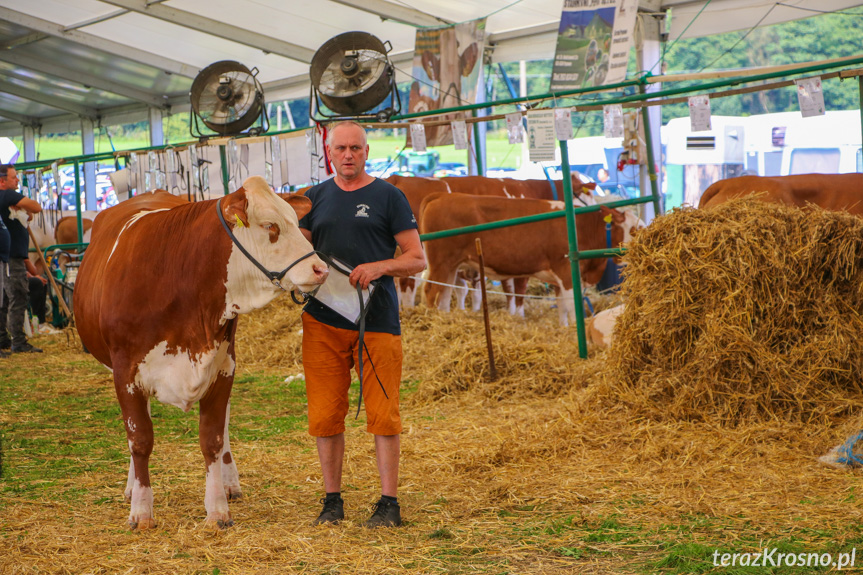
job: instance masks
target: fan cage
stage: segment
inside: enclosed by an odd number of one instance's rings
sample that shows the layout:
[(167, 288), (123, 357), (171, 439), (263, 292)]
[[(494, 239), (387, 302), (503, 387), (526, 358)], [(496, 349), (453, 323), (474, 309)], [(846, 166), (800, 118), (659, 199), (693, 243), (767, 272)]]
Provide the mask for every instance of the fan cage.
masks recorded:
[[(225, 60), (214, 63), (202, 70), (196, 77), (190, 90), (190, 131), (192, 136), (201, 140), (215, 136), (231, 136), (245, 133), (256, 134), (267, 132), (269, 128), (263, 89), (257, 78), (258, 68), (249, 69), (239, 62)], [(244, 113), (233, 120), (222, 122), (214, 121), (210, 114), (213, 110), (212, 106), (205, 109), (201, 106), (201, 99), (216, 93), (216, 88), (224, 77), (235, 79), (244, 78), (240, 87), (246, 90)], [(253, 91), (251, 98), (247, 97)], [(232, 80), (228, 85), (233, 84)]]
[[(401, 111), (401, 102), (394, 79), (395, 71), (386, 56), (392, 48), (389, 42), (382, 42), (376, 37), (365, 32), (347, 32), (330, 39), (319, 48), (312, 59), (310, 70), (310, 118), (314, 121), (373, 118), (383, 122)], [(374, 75), (373, 81), (365, 82), (362, 77), (363, 69), (350, 76), (343, 70), (352, 68), (349, 59), (355, 56), (366, 61), (377, 61), (382, 64), (371, 71)], [(322, 87), (322, 80), (327, 74), (337, 77), (340, 72), (345, 74), (341, 79), (343, 86), (341, 90), (329, 89), (338, 82), (330, 82), (330, 86)], [(389, 95), (389, 105), (376, 112), (370, 112), (385, 102)]]

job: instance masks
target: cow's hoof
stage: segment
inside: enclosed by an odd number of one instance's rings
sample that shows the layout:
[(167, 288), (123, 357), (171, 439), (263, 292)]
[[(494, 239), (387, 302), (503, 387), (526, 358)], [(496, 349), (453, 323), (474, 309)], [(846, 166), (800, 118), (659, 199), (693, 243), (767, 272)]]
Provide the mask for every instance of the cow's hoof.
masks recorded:
[(243, 494), (239, 489), (235, 490), (227, 489), (226, 494), (228, 501), (238, 501), (243, 499)]
[(220, 530), (224, 530), (234, 525), (234, 521), (230, 518), (224, 519), (212, 519), (208, 518), (206, 521), (206, 525), (211, 528)]
[(138, 530), (140, 531), (155, 528), (156, 526), (154, 519), (150, 518), (145, 518), (136, 520), (131, 519), (130, 518), (128, 522), (131, 530)]

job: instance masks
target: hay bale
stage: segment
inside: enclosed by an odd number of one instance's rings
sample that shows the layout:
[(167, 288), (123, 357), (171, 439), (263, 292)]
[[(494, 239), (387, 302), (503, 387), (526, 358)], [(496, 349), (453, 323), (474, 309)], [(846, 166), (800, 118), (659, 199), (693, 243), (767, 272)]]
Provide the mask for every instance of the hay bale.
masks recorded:
[(863, 348), (856, 343), (863, 328), (863, 219), (841, 213), (768, 204), (750, 198), (727, 203), (711, 210), (679, 209), (657, 219), (634, 239), (625, 258), (627, 265), (622, 289), (628, 303), (618, 321), (601, 392), (605, 398), (631, 406), (647, 417), (731, 422), (775, 419), (807, 421), (844, 415), (863, 405), (861, 378), (863, 371)]

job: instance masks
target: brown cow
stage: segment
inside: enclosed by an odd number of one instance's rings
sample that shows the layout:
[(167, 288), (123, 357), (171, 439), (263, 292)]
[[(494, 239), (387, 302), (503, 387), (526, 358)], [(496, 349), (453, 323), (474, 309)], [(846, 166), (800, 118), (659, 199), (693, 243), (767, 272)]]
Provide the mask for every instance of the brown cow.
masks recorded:
[(276, 196), (262, 177), (247, 178), (241, 189), (221, 199), (191, 203), (170, 194), (142, 194), (100, 213), (95, 220), (91, 242), (80, 268), (74, 293), (74, 309), (81, 341), (99, 362), (111, 368), (132, 458), (125, 493), (132, 506), (128, 522), (133, 529), (154, 527), (153, 500), (148, 464), (153, 445), (153, 428), (149, 413), (150, 397), (188, 411), (196, 401), (200, 404), (200, 445), (206, 468), (205, 505), (208, 523), (224, 527), (232, 523), (227, 501), (241, 496), (237, 471), (228, 439), (229, 401), (235, 368), (234, 339), (238, 315), (264, 306), (283, 291), (234, 245), (218, 216), (219, 208), (236, 239), (265, 269), (279, 271), (294, 264), (282, 281), (285, 289), (311, 290), (325, 280), (328, 270), (299, 231), (297, 221), (311, 208), (311, 202), (303, 196)]
[(863, 174), (852, 174), (812, 174), (768, 177), (752, 176), (744, 176), (717, 181), (706, 189), (699, 202), (699, 208), (709, 208), (734, 198), (758, 193), (761, 200), (803, 207), (812, 204), (832, 211), (845, 211), (857, 215), (863, 215)]
[[(475, 268), (478, 264), (474, 238), (481, 238), (486, 272), (489, 277), (503, 279), (516, 277), (533, 276), (554, 286), (558, 289), (561, 325), (568, 325), (569, 318), (574, 317), (573, 288), (568, 255), (569, 249), (565, 218), (561, 218), (427, 241), (424, 245), (428, 262), (428, 280), (451, 285), (458, 267), (465, 265)], [(474, 196), (459, 194), (440, 194), (427, 198), (421, 208), (422, 216), (421, 233), (427, 233), (544, 213), (563, 209), (563, 202)], [(576, 225), (579, 250), (606, 248), (605, 215), (612, 215), (611, 248), (629, 240), (640, 222), (632, 212), (615, 210), (602, 206), (599, 211), (576, 215)], [(584, 285), (595, 285), (601, 278), (606, 265), (606, 258), (580, 261), (581, 278)], [(435, 305), (445, 310), (450, 308), (450, 288), (427, 282), (424, 291), (427, 305)]]
[[(550, 200), (554, 198), (550, 183), (546, 180), (520, 180), (509, 178), (491, 178), (480, 176), (448, 177), (444, 178), (410, 177), (391, 175), (386, 179), (401, 190), (407, 198), (419, 226), (421, 226), (420, 206), (425, 198), (434, 193), (460, 193), (476, 195)], [(474, 271), (458, 272), (455, 280), (458, 309), (465, 310), (465, 300), (471, 285), (475, 295), (472, 299), (474, 312), (478, 310), (481, 303), (479, 297), (478, 274)], [(507, 300), (510, 313), (524, 317), (523, 295), (526, 291), (528, 278), (516, 278), (505, 281), (504, 288), (508, 293), (520, 294), (514, 297), (508, 296)], [(397, 278), (400, 306), (405, 307), (413, 307), (415, 298), (416, 278)], [(578, 197), (581, 193), (589, 195), (594, 188), (595, 184), (582, 182), (574, 172), (572, 176), (573, 193)], [(559, 180), (555, 182), (559, 198), (563, 198), (563, 182)]]

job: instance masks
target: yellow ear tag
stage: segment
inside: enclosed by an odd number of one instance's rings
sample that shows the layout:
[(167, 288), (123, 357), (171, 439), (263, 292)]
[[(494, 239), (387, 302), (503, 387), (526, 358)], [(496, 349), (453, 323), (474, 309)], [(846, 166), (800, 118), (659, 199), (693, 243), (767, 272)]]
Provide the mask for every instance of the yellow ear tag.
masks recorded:
[(613, 219), (612, 214), (607, 214), (603, 219), (607, 224), (611, 224)]
[(235, 214), (236, 226), (243, 229), (244, 225), (242, 221), (239, 217), (238, 214)]

